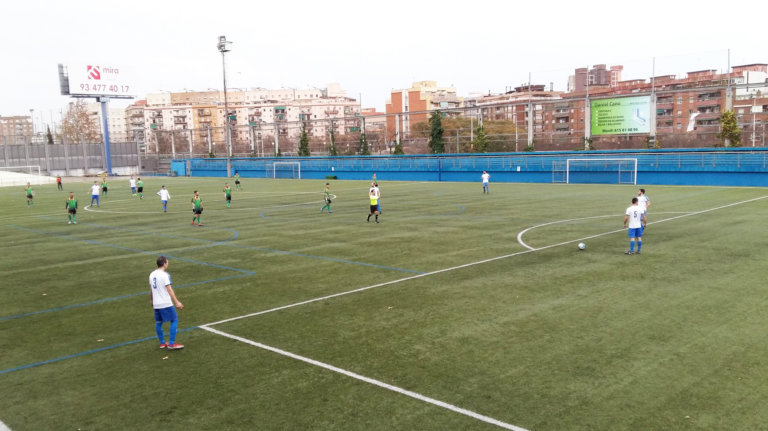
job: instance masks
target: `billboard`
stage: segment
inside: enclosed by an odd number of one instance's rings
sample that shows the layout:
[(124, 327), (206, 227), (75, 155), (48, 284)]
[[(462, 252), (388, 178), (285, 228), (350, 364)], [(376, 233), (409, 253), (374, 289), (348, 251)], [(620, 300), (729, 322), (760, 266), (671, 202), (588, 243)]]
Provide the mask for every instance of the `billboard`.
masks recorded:
[(591, 100), (591, 135), (637, 134), (650, 133), (651, 121), (651, 101), (650, 96), (630, 97)]
[[(134, 98), (134, 93), (133, 84), (129, 75), (125, 68), (116, 66), (111, 64), (97, 63), (86, 63), (70, 65), (64, 75), (64, 79), (68, 79), (68, 94), (77, 97), (98, 97), (102, 96), (118, 98)], [(60, 66), (60, 76), (62, 69)]]

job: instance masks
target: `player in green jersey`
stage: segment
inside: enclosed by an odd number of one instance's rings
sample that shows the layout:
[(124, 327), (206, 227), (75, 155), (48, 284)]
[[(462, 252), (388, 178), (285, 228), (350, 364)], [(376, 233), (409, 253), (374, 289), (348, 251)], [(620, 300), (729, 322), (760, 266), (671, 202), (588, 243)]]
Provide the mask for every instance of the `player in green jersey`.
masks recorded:
[(73, 192), (70, 192), (69, 196), (66, 202), (65, 207), (68, 213), (68, 224), (77, 224), (76, 219), (76, 214), (78, 206), (77, 198), (76, 200)]
[(323, 213), (324, 209), (327, 208), (329, 214), (332, 213), (331, 208), (331, 203), (330, 184), (326, 183), (325, 191), (324, 192), (325, 196), (324, 197), (326, 205), (321, 208), (321, 213)]
[(229, 209), (231, 202), (231, 196), (232, 190), (228, 184), (229, 183), (225, 183), (225, 187), (223, 190), (224, 196), (226, 203), (226, 205)]
[(33, 201), (34, 193), (30, 183), (28, 182), (26, 187), (25, 190), (27, 201), (28, 207), (33, 206)]
[(137, 178), (137, 187), (138, 195), (140, 199), (143, 199), (143, 180), (142, 182), (141, 178)]
[(241, 182), (240, 180), (240, 176), (239, 172), (235, 171), (234, 177), (235, 181), (235, 185), (237, 190), (242, 190)]
[(105, 177), (102, 179), (101, 190), (101, 196), (105, 198), (108, 192), (108, 185)]
[(193, 214), (192, 225), (195, 225), (196, 221), (198, 226), (202, 226), (201, 219), (200, 217), (203, 210), (202, 200), (197, 190), (195, 190), (194, 195), (191, 201), (192, 203)]

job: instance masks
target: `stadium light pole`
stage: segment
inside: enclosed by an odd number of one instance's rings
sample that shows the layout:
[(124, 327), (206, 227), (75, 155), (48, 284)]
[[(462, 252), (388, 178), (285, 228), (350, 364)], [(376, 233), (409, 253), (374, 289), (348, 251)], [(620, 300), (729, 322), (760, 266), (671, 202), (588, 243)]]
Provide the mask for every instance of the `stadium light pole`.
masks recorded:
[(225, 53), (230, 51), (226, 46), (232, 42), (226, 40), (226, 36), (219, 36), (219, 40), (217, 47), (222, 56), (223, 82), (223, 86), (225, 106), (225, 130), (227, 153), (227, 177), (231, 176), (231, 159), (232, 153), (231, 136), (229, 122), (230, 121), (228, 108), (227, 87)]

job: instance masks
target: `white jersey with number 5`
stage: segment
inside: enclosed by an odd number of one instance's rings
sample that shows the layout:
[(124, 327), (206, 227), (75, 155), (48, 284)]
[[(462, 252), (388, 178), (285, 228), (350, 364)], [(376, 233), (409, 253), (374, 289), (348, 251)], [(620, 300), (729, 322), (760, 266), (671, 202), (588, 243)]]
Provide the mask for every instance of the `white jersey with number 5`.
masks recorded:
[(167, 286), (172, 284), (170, 276), (167, 272), (162, 269), (157, 269), (150, 274), (149, 279), (150, 288), (152, 293), (153, 307), (155, 309), (161, 309), (173, 306), (171, 298), (166, 287)]
[(642, 211), (638, 205), (633, 205), (628, 207), (625, 214), (629, 216), (628, 223), (628, 228), (632, 229), (635, 228), (642, 228)]

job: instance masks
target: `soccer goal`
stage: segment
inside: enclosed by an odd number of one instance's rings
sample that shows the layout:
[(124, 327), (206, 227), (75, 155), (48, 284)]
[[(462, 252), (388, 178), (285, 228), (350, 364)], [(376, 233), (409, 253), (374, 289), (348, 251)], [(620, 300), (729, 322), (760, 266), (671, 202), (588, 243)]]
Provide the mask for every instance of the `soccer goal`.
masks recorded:
[(55, 180), (51, 177), (41, 175), (41, 167), (38, 165), (28, 165), (26, 166), (4, 166), (0, 167), (0, 186), (24, 185), (27, 183), (38, 185), (55, 182)]
[(589, 183), (612, 184), (637, 184), (637, 158), (575, 158), (573, 159), (567, 159), (565, 165), (565, 183)]
[(300, 162), (276, 162), (272, 164), (267, 166), (267, 177), (278, 178), (301, 179), (301, 169)]

